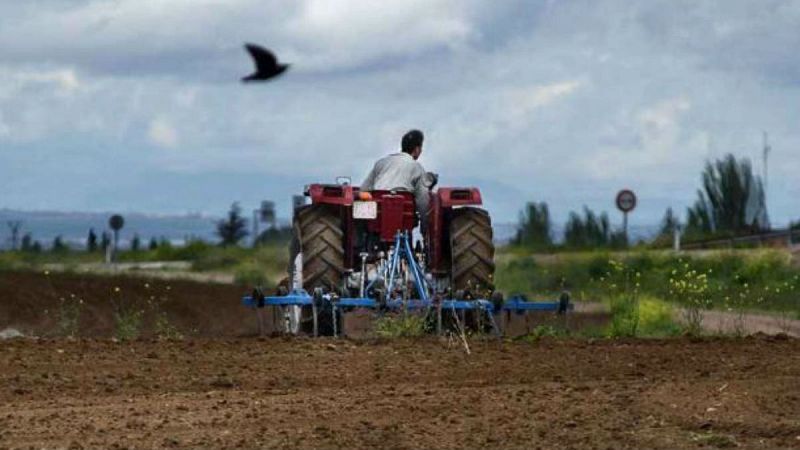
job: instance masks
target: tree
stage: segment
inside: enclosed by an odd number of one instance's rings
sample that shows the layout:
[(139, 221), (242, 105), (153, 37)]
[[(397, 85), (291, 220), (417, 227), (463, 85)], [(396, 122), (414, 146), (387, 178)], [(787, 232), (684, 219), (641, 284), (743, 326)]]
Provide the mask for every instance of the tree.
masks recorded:
[(770, 229), (762, 180), (753, 173), (752, 167), (748, 159), (737, 160), (731, 153), (722, 159), (707, 163), (702, 174), (702, 188), (697, 191), (698, 197), (694, 205), (687, 210), (687, 231), (696, 235), (723, 233), (734, 234), (751, 233)]
[(603, 211), (599, 216), (584, 205), (584, 217), (574, 211), (570, 213), (564, 232), (564, 239), (566, 247), (579, 248), (624, 247), (627, 243), (624, 231), (612, 232), (609, 219), (607, 213)]
[(172, 242), (165, 237), (166, 236), (161, 236), (158, 245), (159, 248), (171, 249), (172, 247)]
[(10, 239), (11, 243), (11, 250), (18, 250), (19, 238), (19, 233), (22, 226), (22, 222), (17, 220), (7, 221), (7, 225), (9, 228), (11, 235)]
[(679, 219), (675, 215), (671, 207), (668, 207), (662, 220), (660, 226), (660, 230), (659, 235), (666, 236), (671, 236), (674, 234), (675, 230), (680, 228)]
[(33, 241), (32, 234), (29, 232), (23, 235), (21, 242), (21, 250), (24, 252), (31, 252), (33, 247)]
[(93, 228), (90, 228), (87, 239), (87, 248), (88, 252), (94, 252), (97, 250), (98, 244), (98, 238)]
[(247, 226), (247, 220), (242, 216), (240, 207), (237, 201), (231, 205), (227, 218), (217, 222), (216, 229), (216, 233), (222, 240), (220, 244), (224, 246), (233, 245), (237, 245), (244, 237), (248, 235)]
[(54, 239), (52, 247), (52, 251), (55, 253), (63, 253), (68, 251), (69, 249), (67, 245), (63, 242), (63, 239), (61, 235), (57, 235)]
[(141, 240), (139, 236), (135, 233), (132, 239), (131, 244), (131, 250), (135, 252), (139, 251), (141, 247)]
[(669, 247), (673, 245), (674, 239), (674, 234), (676, 230), (681, 230), (682, 226), (679, 218), (671, 207), (668, 207), (660, 223), (658, 233), (650, 244), (655, 247), (659, 248)]
[(156, 238), (155, 237), (151, 237), (148, 247), (149, 250), (156, 250), (158, 247), (158, 242)]
[(552, 246), (551, 228), (551, 224), (548, 206), (545, 202), (537, 203), (533, 202), (529, 202), (520, 214), (518, 227), (516, 236), (514, 240), (516, 244), (533, 247), (546, 248)]

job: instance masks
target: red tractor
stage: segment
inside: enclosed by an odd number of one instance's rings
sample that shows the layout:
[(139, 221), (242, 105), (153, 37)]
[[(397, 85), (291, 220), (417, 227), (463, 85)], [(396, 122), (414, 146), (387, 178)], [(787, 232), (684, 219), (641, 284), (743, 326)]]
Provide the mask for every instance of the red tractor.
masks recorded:
[[(413, 231), (419, 222), (413, 195), (403, 191), (384, 191), (362, 192), (359, 188), (346, 184), (314, 184), (306, 187), (305, 193), (312, 203), (297, 208), (294, 219), (294, 238), (289, 275), (293, 289), (302, 288), (309, 292), (319, 288), (343, 297), (360, 298), (375, 298), (375, 291), (381, 291), (386, 298), (431, 298), (436, 295), (445, 298), (489, 298), (494, 288), (493, 277), (495, 268), (493, 235), (489, 213), (477, 206), (483, 204), (478, 188), (440, 188), (430, 193), (430, 208), (427, 231), (412, 246)], [(386, 285), (395, 273), (389, 273), (393, 254), (401, 250), (400, 237), (413, 249), (413, 256), (393, 270), (402, 282)]]
[[(356, 309), (367, 309), (380, 312), (417, 310), (425, 313), (426, 323), (439, 334), (445, 329), (466, 329), (503, 333), (513, 316), (539, 311), (565, 312), (571, 308), (568, 292), (555, 302), (530, 302), (519, 295), (505, 302), (501, 293), (494, 290), (494, 243), (490, 217), (487, 212), (477, 206), (483, 203), (477, 188), (441, 188), (430, 192), (430, 205), (427, 230), (420, 236), (415, 230), (418, 221), (413, 194), (403, 191), (382, 191), (362, 192), (348, 183), (309, 185), (305, 191), (312, 203), (296, 208), (293, 226), (294, 235), (290, 250), (289, 276), (275, 296), (267, 296), (258, 288), (242, 299), (244, 305), (256, 308), (272, 307), (274, 313), (283, 312), (284, 332), (339, 335), (343, 331), (344, 312)], [(264, 332), (262, 317), (259, 311), (259, 327)], [(495, 319), (502, 316), (501, 327)]]

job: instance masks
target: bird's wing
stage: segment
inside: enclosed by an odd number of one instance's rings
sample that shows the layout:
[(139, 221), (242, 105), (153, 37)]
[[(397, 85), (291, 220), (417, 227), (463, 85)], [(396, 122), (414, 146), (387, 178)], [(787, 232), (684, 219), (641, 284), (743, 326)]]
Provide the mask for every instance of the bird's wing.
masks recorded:
[(263, 47), (253, 44), (245, 44), (245, 49), (249, 52), (255, 63), (257, 71), (270, 70), (274, 68), (277, 64), (277, 60), (273, 53)]

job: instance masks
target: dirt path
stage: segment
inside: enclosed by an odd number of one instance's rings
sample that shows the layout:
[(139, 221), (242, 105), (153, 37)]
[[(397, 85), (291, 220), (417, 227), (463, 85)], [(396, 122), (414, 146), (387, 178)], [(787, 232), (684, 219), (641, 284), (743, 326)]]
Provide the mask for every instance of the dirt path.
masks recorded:
[(747, 313), (740, 315), (733, 312), (728, 312), (711, 310), (704, 312), (703, 327), (706, 331), (730, 334), (735, 334), (739, 332), (746, 334), (758, 333), (773, 334), (784, 333), (790, 336), (796, 337), (800, 337), (800, 320), (793, 319), (780, 315), (772, 315), (752, 313)]
[(658, 449), (727, 447), (780, 449), (800, 447), (800, 341), (762, 337), (741, 339), (613, 341), (540, 341), (536, 344), (473, 342), (471, 357), (439, 340), (378, 343), (323, 340), (203, 340), (169, 343), (151, 341), (117, 345), (108, 341), (14, 340), (0, 342), (0, 448), (407, 448), (600, 449), (639, 448)]
[(55, 263), (42, 265), (42, 269), (54, 272), (67, 272), (84, 274), (113, 276), (124, 275), (155, 279), (172, 280), (185, 280), (199, 282), (234, 284), (235, 279), (234, 275), (230, 273), (209, 271), (205, 272), (191, 271), (192, 263), (188, 261), (157, 261), (155, 262), (139, 262), (108, 264), (102, 263), (84, 263), (73, 265)]

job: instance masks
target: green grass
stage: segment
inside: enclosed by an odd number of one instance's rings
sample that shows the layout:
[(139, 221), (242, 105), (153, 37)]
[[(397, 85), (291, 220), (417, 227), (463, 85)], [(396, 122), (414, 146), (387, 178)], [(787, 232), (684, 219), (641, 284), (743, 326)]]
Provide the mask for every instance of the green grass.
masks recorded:
[[(124, 251), (119, 254), (119, 262), (124, 263), (166, 261), (187, 261), (191, 263), (191, 270), (202, 272), (221, 272), (233, 274), (237, 283), (249, 285), (259, 285), (269, 288), (285, 276), (288, 259), (287, 243), (279, 241), (266, 244), (254, 249), (236, 246), (223, 247), (197, 241), (183, 247), (173, 247), (165, 244), (155, 250)], [(39, 270), (48, 264), (60, 264), (67, 270), (88, 263), (100, 264), (104, 262), (103, 252), (74, 251), (33, 253), (27, 252), (0, 252), (0, 270)]]
[(496, 280), (498, 288), (506, 294), (525, 293), (529, 298), (554, 300), (563, 289), (570, 289), (575, 300), (604, 302), (612, 313), (611, 325), (602, 331), (602, 335), (615, 337), (634, 336), (671, 336), (683, 333), (694, 334), (701, 332), (699, 325), (690, 320), (678, 323), (678, 307), (682, 318), (701, 317), (702, 310), (713, 309), (737, 312), (764, 312), (790, 318), (800, 317), (800, 269), (788, 252), (773, 250), (742, 250), (676, 254), (668, 251), (640, 250), (616, 253), (600, 252), (582, 252), (535, 255), (512, 248), (498, 251)]
[(609, 296), (609, 286), (604, 280), (612, 269), (611, 261), (620, 261), (634, 273), (639, 273), (640, 293), (664, 301), (677, 301), (675, 287), (669, 280), (688, 276), (689, 271), (706, 276), (707, 282), (703, 298), (708, 300), (709, 307), (718, 309), (743, 308), (750, 310), (773, 311), (794, 315), (800, 313), (800, 268), (793, 264), (789, 253), (775, 250), (721, 251), (698, 254), (687, 253), (677, 257), (673, 252), (640, 250), (624, 253), (589, 252), (546, 255), (525, 254), (516, 249), (499, 252), (496, 277), (497, 287), (507, 294), (522, 292), (533, 298), (555, 298), (562, 289), (569, 289), (576, 300), (600, 301)]
[(77, 252), (59, 252), (55, 253), (47, 252), (38, 253), (15, 251), (2, 251), (0, 254), (0, 270), (17, 270), (36, 269), (45, 264), (54, 263), (63, 264), (67, 266), (75, 265), (83, 263), (98, 263), (103, 261), (103, 255), (99, 253)]

